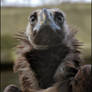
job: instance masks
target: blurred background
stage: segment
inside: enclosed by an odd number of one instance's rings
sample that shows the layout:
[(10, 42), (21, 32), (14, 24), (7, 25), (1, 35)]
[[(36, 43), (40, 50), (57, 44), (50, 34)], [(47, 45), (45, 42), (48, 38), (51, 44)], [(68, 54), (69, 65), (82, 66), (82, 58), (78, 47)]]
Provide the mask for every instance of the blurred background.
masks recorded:
[(1, 71), (1, 85), (0, 92), (3, 92), (3, 90), (6, 86), (10, 84), (14, 84), (19, 85), (18, 82), (18, 78), (17, 74), (14, 74), (13, 71), (13, 64), (15, 56), (14, 52), (16, 44), (18, 43), (14, 37), (15, 34), (20, 31), (25, 31), (28, 19), (28, 17), (33, 10), (40, 8), (58, 8), (64, 11), (67, 17), (68, 24), (71, 25), (75, 26), (79, 31), (76, 37), (82, 42), (85, 44), (81, 47), (82, 54), (82, 58), (83, 56), (84, 60), (83, 64), (91, 64), (91, 0), (0, 0), (1, 2), (1, 67), (0, 65)]

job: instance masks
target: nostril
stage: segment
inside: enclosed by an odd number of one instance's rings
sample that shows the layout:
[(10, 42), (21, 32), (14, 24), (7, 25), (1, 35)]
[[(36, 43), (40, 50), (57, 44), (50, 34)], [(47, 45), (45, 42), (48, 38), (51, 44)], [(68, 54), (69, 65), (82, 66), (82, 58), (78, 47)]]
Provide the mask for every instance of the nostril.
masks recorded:
[(50, 13), (51, 18), (52, 17), (52, 13)]

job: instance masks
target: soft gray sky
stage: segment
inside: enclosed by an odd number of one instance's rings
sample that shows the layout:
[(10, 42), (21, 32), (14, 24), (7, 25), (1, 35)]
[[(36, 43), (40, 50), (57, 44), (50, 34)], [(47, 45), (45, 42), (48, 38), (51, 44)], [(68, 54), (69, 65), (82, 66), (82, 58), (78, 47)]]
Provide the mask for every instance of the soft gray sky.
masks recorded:
[[(1, 3), (1, 5), (11, 5), (11, 6), (16, 5), (17, 6), (18, 5), (18, 6), (21, 6), (22, 5), (23, 6), (24, 5), (24, 6), (34, 6), (35, 7), (35, 6), (40, 6), (40, 5), (43, 5), (43, 2), (44, 4), (57, 4), (63, 1), (66, 1), (66, 0), (58, 0), (58, 2), (57, 2), (57, 0), (5, 0), (5, 3)], [(72, 1), (72, 2), (79, 2), (79, 1), (83, 1), (84, 2), (85, 1), (85, 2), (91, 2), (91, 0), (69, 0), (69, 1)], [(67, 0), (68, 1), (68, 0)]]

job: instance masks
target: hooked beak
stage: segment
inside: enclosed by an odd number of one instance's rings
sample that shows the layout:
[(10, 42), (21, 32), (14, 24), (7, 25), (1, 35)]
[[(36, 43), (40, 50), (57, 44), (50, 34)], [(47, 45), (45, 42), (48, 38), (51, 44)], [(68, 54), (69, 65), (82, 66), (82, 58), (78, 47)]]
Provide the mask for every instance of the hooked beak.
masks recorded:
[(49, 30), (53, 30), (55, 32), (58, 30), (60, 30), (60, 27), (57, 25), (56, 24), (53, 18), (53, 17), (49, 11), (45, 8), (43, 8), (41, 12), (39, 18), (38, 16), (38, 21), (36, 25), (33, 30), (33, 32), (38, 32), (43, 28), (47, 28), (47, 27), (51, 29)]

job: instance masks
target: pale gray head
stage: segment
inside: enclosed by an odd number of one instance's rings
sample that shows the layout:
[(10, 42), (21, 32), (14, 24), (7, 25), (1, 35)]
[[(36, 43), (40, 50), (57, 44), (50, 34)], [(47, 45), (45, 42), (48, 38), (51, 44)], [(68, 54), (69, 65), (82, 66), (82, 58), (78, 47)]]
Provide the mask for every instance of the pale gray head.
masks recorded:
[(42, 8), (44, 9), (37, 10), (32, 13), (29, 18), (29, 21), (26, 32), (26, 36), (27, 36), (29, 41), (33, 46), (35, 48), (42, 48), (40, 47), (44, 48), (52, 46), (55, 46), (63, 42), (65, 38), (66, 38), (68, 33), (67, 26), (64, 13), (58, 9), (50, 9)]

